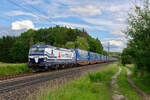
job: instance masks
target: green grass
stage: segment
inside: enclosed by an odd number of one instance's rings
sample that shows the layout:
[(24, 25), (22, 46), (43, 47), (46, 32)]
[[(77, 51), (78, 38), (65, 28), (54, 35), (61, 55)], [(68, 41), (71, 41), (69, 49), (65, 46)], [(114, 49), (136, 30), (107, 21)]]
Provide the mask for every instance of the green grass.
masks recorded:
[(49, 91), (52, 89), (47, 89), (40, 93), (39, 96), (37, 96), (38, 99), (36, 100), (109, 100), (111, 99), (111, 95), (109, 83), (112, 76), (118, 71), (118, 66), (117, 68), (116, 64), (110, 64), (101, 69), (100, 71), (95, 73), (91, 73), (85, 76), (79, 80), (74, 81), (67, 84), (62, 87), (57, 89), (54, 91)]
[(24, 63), (18, 64), (5, 63), (1, 63), (0, 61), (0, 76), (8, 75), (12, 75), (17, 74), (28, 72), (32, 72), (32, 69), (30, 69), (26, 66), (28, 65)]
[(127, 80), (127, 76), (126, 69), (125, 67), (122, 67), (122, 71), (118, 77), (117, 80), (117, 84), (118, 82), (120, 92), (129, 100), (141, 100), (141, 97), (137, 94), (135, 90), (133, 90), (133, 89), (130, 85)]
[(138, 87), (145, 92), (150, 95), (150, 73), (149, 73), (145, 71), (139, 71), (135, 72), (135, 68), (133, 64), (132, 66), (127, 66), (132, 72), (133, 73), (132, 76), (132, 81), (133, 79), (135, 83), (137, 87)]

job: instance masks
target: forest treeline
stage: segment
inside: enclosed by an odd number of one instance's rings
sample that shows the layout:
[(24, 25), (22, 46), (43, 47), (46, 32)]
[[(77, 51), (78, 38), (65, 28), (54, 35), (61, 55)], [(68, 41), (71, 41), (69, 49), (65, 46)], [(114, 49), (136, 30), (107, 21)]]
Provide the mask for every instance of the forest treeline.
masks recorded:
[(46, 44), (58, 47), (69, 48), (79, 48), (85, 50), (102, 54), (107, 55), (107, 52), (103, 50), (103, 47), (99, 39), (97, 37), (96, 39), (92, 37), (83, 29), (81, 30), (77, 29), (73, 29), (65, 27), (59, 26), (54, 26), (56, 27), (44, 28), (46, 29), (33, 30), (31, 29), (23, 33), (19, 36), (15, 37), (9, 36), (7, 36), (0, 38), (0, 62), (27, 62), (29, 49), (33, 44)]
[(122, 64), (126, 64), (131, 63), (135, 64), (137, 69), (142, 71), (146, 71), (150, 72), (150, 7), (149, 3), (150, 4), (149, 0), (144, 0), (144, 2), (142, 6), (139, 6), (135, 5), (135, 11), (129, 14), (128, 22), (128, 26), (125, 32), (128, 37), (129, 41), (128, 42), (127, 48), (124, 49), (121, 58)]

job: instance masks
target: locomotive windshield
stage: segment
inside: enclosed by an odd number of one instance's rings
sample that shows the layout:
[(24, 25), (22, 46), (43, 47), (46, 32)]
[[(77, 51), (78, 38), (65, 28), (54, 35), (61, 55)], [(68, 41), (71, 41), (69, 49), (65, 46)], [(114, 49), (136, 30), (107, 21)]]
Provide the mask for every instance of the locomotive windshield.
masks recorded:
[(45, 48), (41, 48), (35, 47), (37, 48), (31, 48), (30, 50), (30, 54), (44, 54), (44, 52)]

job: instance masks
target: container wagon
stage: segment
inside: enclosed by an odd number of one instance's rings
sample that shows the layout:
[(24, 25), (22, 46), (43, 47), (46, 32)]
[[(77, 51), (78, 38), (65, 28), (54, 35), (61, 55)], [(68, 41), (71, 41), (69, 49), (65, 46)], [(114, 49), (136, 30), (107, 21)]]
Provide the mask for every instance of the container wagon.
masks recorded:
[(75, 49), (76, 60), (76, 64), (81, 65), (86, 65), (90, 63), (89, 60), (90, 62), (90, 53), (87, 51), (79, 49)]

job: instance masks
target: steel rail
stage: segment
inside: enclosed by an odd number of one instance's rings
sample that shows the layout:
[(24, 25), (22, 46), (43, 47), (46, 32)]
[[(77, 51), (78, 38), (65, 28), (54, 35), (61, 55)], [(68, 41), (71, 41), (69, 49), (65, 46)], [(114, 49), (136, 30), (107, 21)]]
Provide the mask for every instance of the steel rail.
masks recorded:
[(7, 83), (7, 81), (3, 82), (0, 82), (0, 94), (3, 93), (4, 93), (18, 89), (28, 86), (35, 84), (40, 83), (51, 80), (58, 78), (64, 77), (65, 76), (70, 75), (74, 73), (79, 73), (79, 72), (94, 68), (100, 67), (101, 66), (105, 64), (95, 64), (93, 65), (88, 65), (83, 67), (79, 67), (67, 70), (60, 71), (52, 73), (46, 74), (43, 75), (43, 74), (31, 77), (25, 77), (21, 79), (8, 81)]

